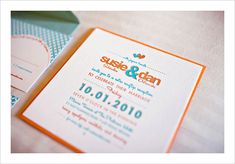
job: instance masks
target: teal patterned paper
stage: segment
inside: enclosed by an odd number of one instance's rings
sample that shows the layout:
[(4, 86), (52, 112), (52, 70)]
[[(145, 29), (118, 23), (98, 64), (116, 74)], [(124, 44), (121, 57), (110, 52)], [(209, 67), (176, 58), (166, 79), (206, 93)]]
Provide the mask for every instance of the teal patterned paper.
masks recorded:
[(50, 50), (51, 54), (50, 64), (51, 63), (52, 63), (60, 53), (62, 49), (66, 46), (71, 38), (71, 36), (55, 31), (38, 26), (27, 23), (13, 18), (11, 20), (11, 35), (32, 35), (41, 39), (47, 44)]
[[(12, 36), (21, 35), (31, 35), (36, 37), (40, 39), (46, 43), (49, 49), (51, 54), (50, 59), (50, 64), (47, 66), (49, 67), (51, 63), (55, 61), (55, 59), (59, 56), (63, 49), (68, 43), (71, 40), (72, 36), (59, 32), (52, 30), (36, 25), (32, 24), (13, 18), (11, 20), (11, 34)], [(12, 95), (11, 96), (11, 107), (13, 108), (20, 98), (16, 96)]]
[(16, 96), (12, 95), (11, 96), (11, 108), (13, 108), (17, 102), (18, 102), (20, 98)]

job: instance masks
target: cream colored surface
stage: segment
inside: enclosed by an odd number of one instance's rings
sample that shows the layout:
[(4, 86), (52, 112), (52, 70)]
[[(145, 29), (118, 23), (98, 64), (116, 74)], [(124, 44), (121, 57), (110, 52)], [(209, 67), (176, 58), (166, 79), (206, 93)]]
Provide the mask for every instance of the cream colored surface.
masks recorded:
[(71, 152), (70, 150), (32, 127), (19, 119), (16, 115), (18, 111), (26, 105), (40, 90), (68, 58), (77, 47), (81, 44), (84, 39), (94, 27), (101, 27), (106, 29), (148, 44), (179, 55), (198, 62), (207, 66), (206, 71), (193, 98), (188, 112), (179, 131), (172, 150), (173, 153), (188, 152), (188, 153), (197, 152), (224, 152), (224, 146), (224, 81), (223, 83), (224, 75), (224, 21), (223, 12), (75, 12), (81, 23), (74, 34), (74, 39), (60, 57), (40, 79), (30, 91), (26, 94), (12, 88), (13, 93), (22, 97), (21, 99), (12, 110), (12, 130), (11, 128), (12, 143), (11, 147), (13, 153), (22, 152)]

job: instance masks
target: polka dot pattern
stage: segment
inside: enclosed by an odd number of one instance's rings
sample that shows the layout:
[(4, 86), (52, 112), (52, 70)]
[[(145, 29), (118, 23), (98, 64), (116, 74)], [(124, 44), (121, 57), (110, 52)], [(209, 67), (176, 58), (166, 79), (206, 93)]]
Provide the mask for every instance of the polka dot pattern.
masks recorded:
[(11, 108), (13, 108), (15, 104), (19, 101), (20, 98), (16, 96), (12, 95), (11, 96)]
[(41, 39), (47, 44), (50, 50), (51, 54), (50, 63), (52, 63), (60, 53), (61, 51), (66, 45), (71, 38), (71, 36), (58, 32), (45, 28), (27, 23), (16, 19), (12, 19), (11, 22), (11, 35), (32, 35)]

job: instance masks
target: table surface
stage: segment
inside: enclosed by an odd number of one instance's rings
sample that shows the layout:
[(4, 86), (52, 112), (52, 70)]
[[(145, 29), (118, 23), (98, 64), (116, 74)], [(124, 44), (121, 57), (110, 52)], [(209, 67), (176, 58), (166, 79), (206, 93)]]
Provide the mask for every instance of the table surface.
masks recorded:
[(61, 66), (72, 54), (88, 34), (93, 27), (101, 27), (120, 34), (173, 53), (198, 62), (208, 66), (197, 89), (185, 118), (177, 136), (171, 152), (176, 153), (212, 153), (214, 152), (219, 153), (224, 152), (224, 59), (224, 13), (219, 11), (204, 11), (188, 12), (166, 11), (156, 11), (112, 12), (107, 11), (103, 12), (94, 11), (88, 12), (74, 12), (78, 17), (81, 23), (78, 28), (74, 33), (74, 38), (70, 45), (64, 50), (62, 54), (50, 68), (47, 72), (45, 72), (30, 91), (26, 94), (12, 88), (12, 93), (22, 97), (21, 99), (12, 110), (11, 119), (11, 149), (12, 153), (25, 152), (73, 152), (40, 132), (21, 120), (16, 116), (17, 112), (35, 96), (46, 83)]

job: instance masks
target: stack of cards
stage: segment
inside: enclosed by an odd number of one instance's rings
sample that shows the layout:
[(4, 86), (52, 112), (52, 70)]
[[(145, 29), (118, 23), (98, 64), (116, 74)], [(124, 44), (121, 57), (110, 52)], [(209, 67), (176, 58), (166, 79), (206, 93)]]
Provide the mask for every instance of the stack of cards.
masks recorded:
[(75, 29), (79, 23), (76, 17), (70, 12), (61, 12), (12, 12), (11, 19), (11, 36), (12, 34), (11, 43), (11, 74), (12, 96), (12, 108), (19, 99), (20, 99), (20, 95), (18, 95), (13, 91), (16, 89), (24, 94), (28, 92), (29, 90), (37, 80), (51, 64), (61, 53), (64, 47), (68, 44), (72, 37), (72, 33)]

